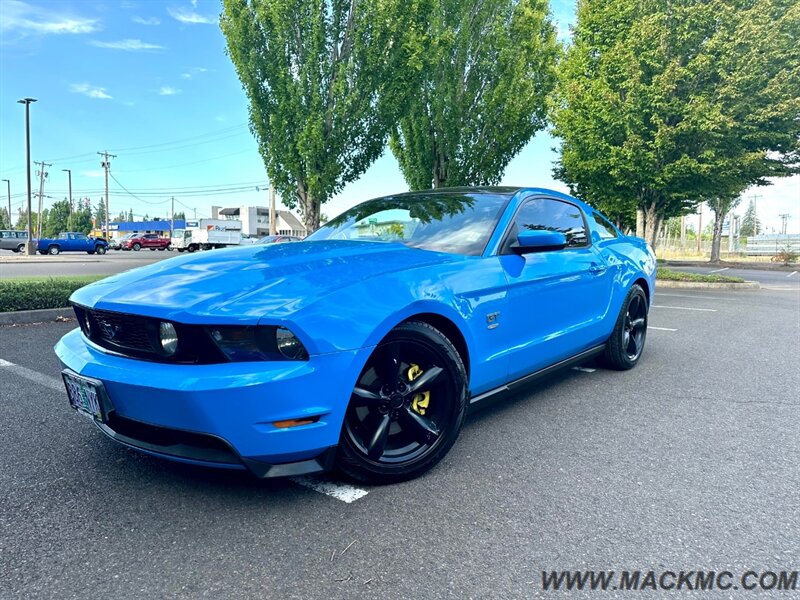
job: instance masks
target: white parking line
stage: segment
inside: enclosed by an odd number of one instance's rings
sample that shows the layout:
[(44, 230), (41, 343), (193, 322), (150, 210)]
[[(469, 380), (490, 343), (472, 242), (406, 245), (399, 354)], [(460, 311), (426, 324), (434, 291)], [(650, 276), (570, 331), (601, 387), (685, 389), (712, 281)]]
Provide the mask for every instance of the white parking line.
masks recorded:
[(729, 268), (730, 267), (726, 267), (721, 269), (713, 270), (708, 272), (709, 274), (714, 273), (716, 273), (728, 270)]
[(657, 294), (660, 298), (661, 296), (672, 297), (679, 297), (708, 300), (723, 300), (724, 298), (703, 295), (703, 296), (683, 294), (666, 293), (658, 291)]
[(351, 503), (367, 495), (368, 491), (351, 485), (311, 476), (302, 476), (300, 477), (292, 477), (290, 480), (300, 485), (308, 488), (314, 491), (330, 496), (346, 503)]
[(685, 310), (707, 312), (717, 312), (717, 309), (698, 308), (688, 307), (673, 306), (663, 305), (652, 305), (653, 308), (664, 308), (681, 310)]
[(648, 326), (647, 329), (650, 330), (667, 331), (672, 332), (676, 332), (677, 330), (678, 329), (670, 328), (658, 327), (652, 326)]
[(65, 391), (63, 381), (40, 373), (31, 369), (0, 359), (0, 367), (8, 370), (24, 378), (57, 391)]
[(797, 271), (793, 271), (793, 272), (786, 276), (788, 278), (793, 276), (797, 274), (799, 272)]

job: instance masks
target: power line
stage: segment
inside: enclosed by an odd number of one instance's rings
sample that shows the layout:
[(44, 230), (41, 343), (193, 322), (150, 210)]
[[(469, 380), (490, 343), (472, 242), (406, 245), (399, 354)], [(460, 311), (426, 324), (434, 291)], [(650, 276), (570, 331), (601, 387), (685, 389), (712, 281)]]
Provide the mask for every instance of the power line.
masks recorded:
[(113, 174), (110, 174), (110, 177), (127, 193), (134, 198), (146, 204), (152, 205), (156, 205), (163, 204), (169, 200), (164, 200), (160, 202), (153, 202), (145, 200), (139, 197), (126, 188)]

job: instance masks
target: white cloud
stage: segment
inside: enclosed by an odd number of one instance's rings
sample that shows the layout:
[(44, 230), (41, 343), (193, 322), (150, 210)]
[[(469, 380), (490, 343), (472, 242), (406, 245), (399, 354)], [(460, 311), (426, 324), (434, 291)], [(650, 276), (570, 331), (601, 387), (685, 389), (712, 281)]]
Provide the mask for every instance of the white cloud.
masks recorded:
[(91, 41), (90, 44), (97, 47), (102, 48), (114, 49), (128, 51), (153, 51), (165, 49), (164, 46), (143, 42), (138, 39), (125, 39), (123, 40), (108, 42), (104, 42), (96, 40)]
[(217, 16), (211, 15), (202, 15), (190, 9), (181, 7), (176, 8), (168, 7), (167, 11), (170, 16), (182, 23), (189, 24), (217, 24), (218, 20)]
[(146, 18), (138, 16), (134, 16), (132, 19), (133, 22), (138, 24), (151, 26), (160, 25), (161, 22), (159, 18), (153, 17)]
[(112, 96), (107, 93), (106, 88), (93, 86), (87, 83), (83, 83), (81, 84), (73, 84), (69, 87), (73, 93), (79, 93), (92, 98), (101, 99), (112, 99)]
[(157, 94), (164, 96), (170, 96), (180, 94), (181, 90), (168, 86), (162, 86)]
[(181, 74), (181, 77), (185, 79), (191, 79), (196, 75), (208, 72), (208, 69), (203, 67), (193, 67), (189, 69), (189, 71)]
[[(66, 13), (59, 13), (52, 10), (30, 5), (18, 0), (3, 0), (2, 7), (0, 11), (0, 33), (15, 35), (19, 38), (31, 35), (66, 34), (82, 34), (94, 32), (100, 29), (97, 19), (93, 19), (73, 16)], [(4, 41), (8, 39), (8, 36), (4, 36)]]

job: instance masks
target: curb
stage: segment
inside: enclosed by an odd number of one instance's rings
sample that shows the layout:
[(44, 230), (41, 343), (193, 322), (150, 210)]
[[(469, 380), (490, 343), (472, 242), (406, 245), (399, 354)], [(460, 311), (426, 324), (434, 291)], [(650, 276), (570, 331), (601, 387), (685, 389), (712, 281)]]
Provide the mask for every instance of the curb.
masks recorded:
[(55, 309), (45, 309), (21, 311), (5, 312), (0, 313), (0, 326), (5, 325), (27, 324), (45, 322), (56, 321), (59, 317), (64, 318), (74, 318), (74, 313), (72, 308), (57, 308)]
[(750, 281), (746, 281), (742, 283), (730, 283), (716, 282), (712, 283), (706, 282), (679, 281), (665, 280), (660, 280), (656, 279), (656, 290), (665, 288), (682, 289), (710, 289), (733, 290), (757, 290), (761, 288), (759, 282)]
[(730, 269), (753, 270), (788, 272), (793, 270), (797, 270), (798, 266), (796, 264), (784, 265), (782, 263), (762, 262), (734, 262), (722, 261), (718, 264), (713, 264), (707, 261), (675, 260), (667, 260), (657, 266), (671, 267), (669, 266), (708, 267), (726, 267)]

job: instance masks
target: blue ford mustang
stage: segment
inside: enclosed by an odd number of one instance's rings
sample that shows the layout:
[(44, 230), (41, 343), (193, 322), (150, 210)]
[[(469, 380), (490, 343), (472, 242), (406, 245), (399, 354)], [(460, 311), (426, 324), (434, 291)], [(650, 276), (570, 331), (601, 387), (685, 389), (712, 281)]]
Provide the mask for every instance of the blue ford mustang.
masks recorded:
[(468, 407), (529, 383), (539, 376), (597, 355), (611, 368), (631, 369), (642, 355), (655, 280), (655, 257), (643, 240), (625, 236), (596, 210), (570, 196), (539, 188), (456, 188), (384, 197), (360, 204), (332, 221), (300, 243), (252, 246), (179, 257), (108, 278), (79, 290), (71, 297), (80, 327), (64, 336), (56, 346), (70, 403), (110, 437), (130, 447), (172, 460), (231, 469), (246, 469), (261, 477), (296, 475), (338, 467), (352, 478), (373, 483), (394, 482), (420, 475), (443, 458), (459, 435)]

